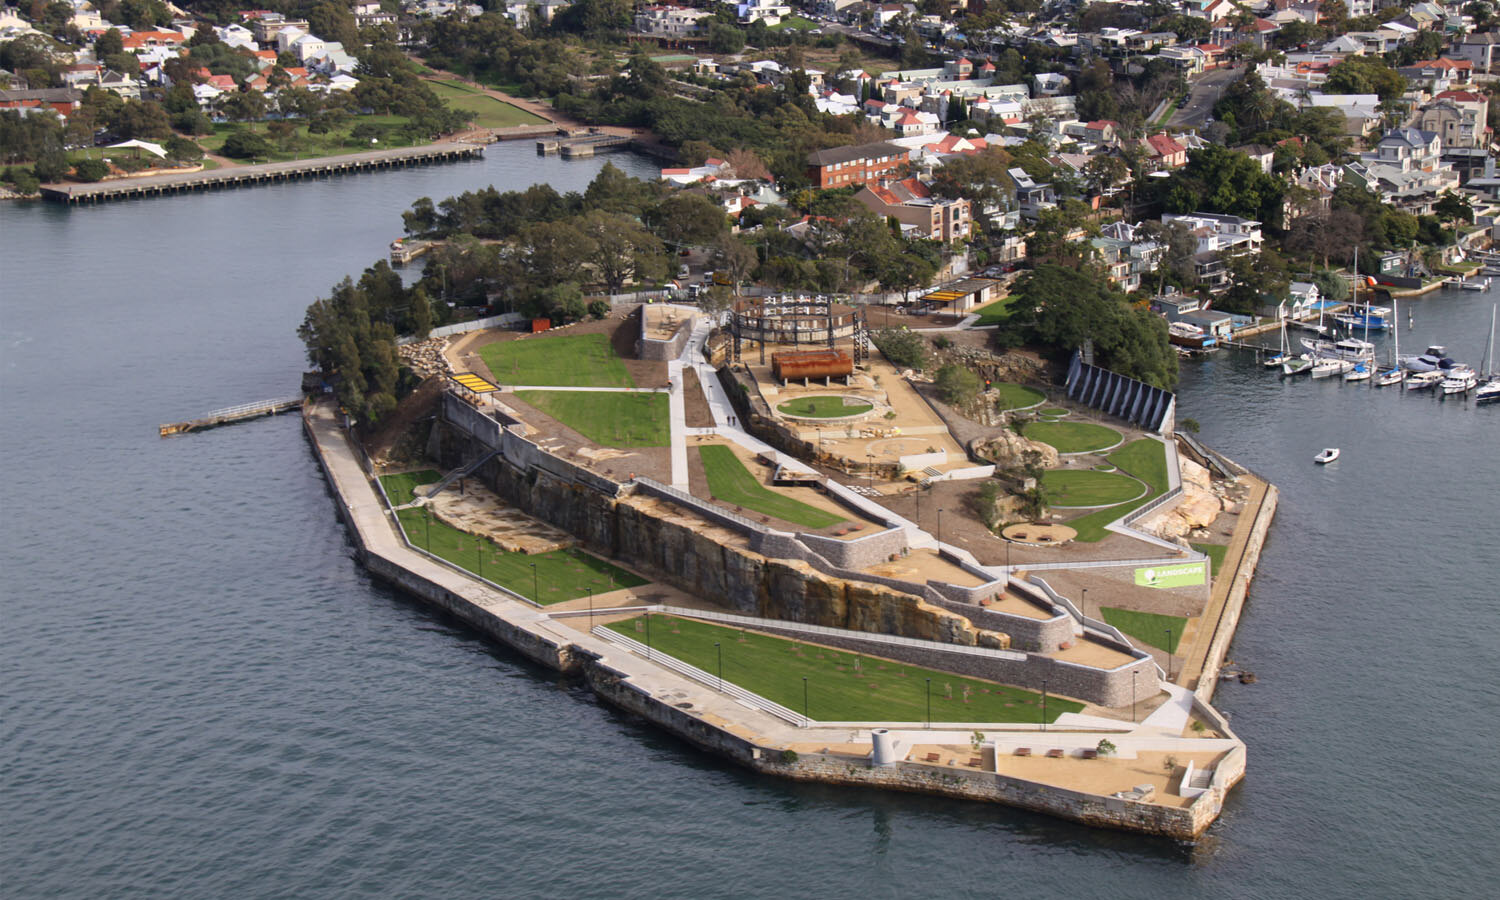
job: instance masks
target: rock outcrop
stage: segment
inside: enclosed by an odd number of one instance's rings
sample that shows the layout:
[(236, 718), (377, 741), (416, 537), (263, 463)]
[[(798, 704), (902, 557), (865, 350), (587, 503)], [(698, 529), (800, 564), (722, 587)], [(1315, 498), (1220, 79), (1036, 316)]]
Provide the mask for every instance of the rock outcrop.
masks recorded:
[(1214, 489), (1210, 473), (1206, 468), (1185, 457), (1180, 458), (1183, 499), (1171, 509), (1146, 521), (1143, 525), (1143, 530), (1169, 540), (1178, 538), (1211, 524), (1224, 508), (1223, 503)]
[[(1053, 468), (1059, 464), (1058, 451), (1050, 445), (1031, 440), (1007, 428), (992, 437), (974, 443), (971, 449), (979, 457), (990, 460), (1001, 470), (1022, 468), (1032, 459), (1043, 468)], [(1041, 454), (1037, 457), (1029, 457), (1033, 453)]]

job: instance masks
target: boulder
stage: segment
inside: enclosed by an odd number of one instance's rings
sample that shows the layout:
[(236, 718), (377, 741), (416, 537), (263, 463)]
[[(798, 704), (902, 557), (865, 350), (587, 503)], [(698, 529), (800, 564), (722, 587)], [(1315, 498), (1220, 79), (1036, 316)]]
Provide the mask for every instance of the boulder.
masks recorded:
[(1019, 469), (1026, 464), (1028, 452), (1033, 451), (1041, 454), (1037, 462), (1044, 468), (1052, 468), (1058, 465), (1059, 456), (1055, 448), (1050, 445), (1030, 440), (1007, 428), (992, 437), (975, 442), (972, 448), (976, 455), (994, 462), (998, 469)]

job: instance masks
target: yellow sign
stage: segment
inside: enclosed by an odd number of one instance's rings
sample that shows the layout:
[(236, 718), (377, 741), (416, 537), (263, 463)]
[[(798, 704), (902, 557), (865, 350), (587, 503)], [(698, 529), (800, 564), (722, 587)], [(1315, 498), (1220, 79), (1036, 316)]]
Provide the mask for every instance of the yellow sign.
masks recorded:
[(461, 373), (451, 376), (452, 380), (461, 386), (477, 394), (485, 394), (499, 391), (498, 387), (479, 376), (472, 373)]

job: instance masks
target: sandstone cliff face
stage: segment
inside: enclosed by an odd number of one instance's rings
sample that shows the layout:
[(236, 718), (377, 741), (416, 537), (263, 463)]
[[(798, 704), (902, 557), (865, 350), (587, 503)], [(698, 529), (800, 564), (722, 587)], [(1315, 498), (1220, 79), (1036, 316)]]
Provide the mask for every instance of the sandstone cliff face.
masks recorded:
[[(847, 580), (823, 574), (801, 560), (769, 559), (749, 549), (742, 537), (657, 500), (637, 496), (611, 497), (540, 471), (522, 472), (497, 459), (477, 473), (502, 497), (526, 513), (570, 532), (594, 552), (623, 559), (646, 571), (650, 576), (742, 614), (972, 646), (1007, 647), (1010, 639), (1005, 634), (975, 627), (967, 618), (928, 603), (920, 597), (877, 584)], [(444, 465), (457, 465), (463, 454), (451, 434), (443, 444), (458, 460), (444, 460)]]
[(1220, 497), (1214, 492), (1211, 476), (1207, 469), (1185, 457), (1180, 457), (1183, 498), (1178, 504), (1166, 512), (1151, 518), (1144, 525), (1144, 530), (1168, 540), (1179, 538), (1212, 523), (1224, 507)]
[(981, 442), (976, 442), (972, 449), (976, 455), (994, 462), (999, 469), (1020, 468), (1026, 464), (1029, 453), (1033, 452), (1041, 454), (1037, 461), (1042, 468), (1052, 468), (1057, 466), (1059, 461), (1058, 451), (1050, 445), (1030, 440), (1007, 428), (994, 436)]

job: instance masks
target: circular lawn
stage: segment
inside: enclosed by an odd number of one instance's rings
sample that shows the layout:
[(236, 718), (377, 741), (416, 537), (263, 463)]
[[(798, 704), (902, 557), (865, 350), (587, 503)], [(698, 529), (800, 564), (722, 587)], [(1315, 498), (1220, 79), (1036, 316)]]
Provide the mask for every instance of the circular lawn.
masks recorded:
[(1097, 424), (1077, 422), (1042, 422), (1028, 423), (1023, 429), (1024, 437), (1051, 445), (1060, 453), (1068, 454), (1102, 450), (1116, 446), (1123, 438), (1119, 432)]
[(998, 394), (997, 407), (1003, 411), (1028, 408), (1041, 404), (1047, 398), (1040, 391), (1022, 385), (1007, 383), (999, 383), (991, 387)]
[(873, 409), (873, 404), (857, 397), (819, 395), (792, 399), (778, 405), (777, 409), (780, 413), (791, 416), (811, 418), (837, 418), (857, 415), (868, 412)]
[(1077, 507), (1100, 507), (1113, 505), (1135, 499), (1143, 494), (1146, 489), (1142, 483), (1125, 475), (1088, 470), (1055, 469), (1044, 472), (1040, 482), (1047, 504), (1060, 508)]

